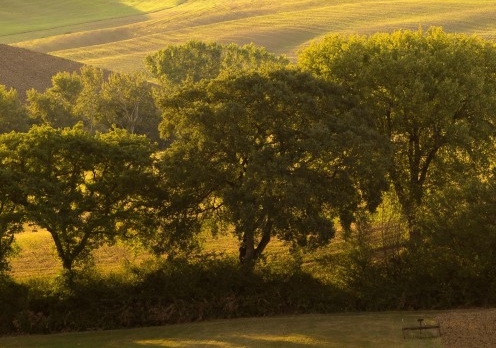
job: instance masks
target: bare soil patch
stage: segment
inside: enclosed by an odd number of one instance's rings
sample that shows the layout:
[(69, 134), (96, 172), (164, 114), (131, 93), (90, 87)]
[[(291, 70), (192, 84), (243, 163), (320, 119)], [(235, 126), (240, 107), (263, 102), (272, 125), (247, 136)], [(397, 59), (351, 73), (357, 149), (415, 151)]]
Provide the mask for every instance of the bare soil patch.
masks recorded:
[(26, 95), (26, 91), (32, 88), (41, 92), (51, 86), (51, 80), (52, 76), (63, 71), (71, 72), (78, 71), (84, 64), (62, 58), (25, 49), (2, 44), (0, 44), (0, 84), (4, 85), (8, 88), (13, 88), (17, 90), (20, 99), (24, 100)]
[(456, 348), (475, 348), (496, 347), (496, 308), (491, 309), (473, 309), (448, 311), (438, 315), (437, 319), (441, 327), (441, 339), (443, 347)]

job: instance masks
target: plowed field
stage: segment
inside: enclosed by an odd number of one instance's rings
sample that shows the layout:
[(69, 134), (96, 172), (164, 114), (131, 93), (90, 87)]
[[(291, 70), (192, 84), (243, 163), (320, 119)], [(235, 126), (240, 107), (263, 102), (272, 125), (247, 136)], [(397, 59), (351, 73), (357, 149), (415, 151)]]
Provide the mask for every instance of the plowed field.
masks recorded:
[(66, 71), (70, 72), (77, 71), (83, 66), (83, 64), (47, 54), (40, 53), (21, 48), (0, 44), (0, 84), (16, 89), (20, 98), (24, 100), (26, 91), (33, 88), (41, 92), (51, 85), (51, 77), (57, 73), (62, 71)]

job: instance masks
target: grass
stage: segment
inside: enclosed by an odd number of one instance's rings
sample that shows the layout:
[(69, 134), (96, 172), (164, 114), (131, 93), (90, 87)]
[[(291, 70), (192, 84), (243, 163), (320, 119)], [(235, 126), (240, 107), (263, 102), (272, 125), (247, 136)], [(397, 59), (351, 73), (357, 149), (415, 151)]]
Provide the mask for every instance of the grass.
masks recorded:
[[(488, 38), (496, 38), (496, 2), (489, 0), (377, 0), (373, 2), (366, 0), (338, 0), (332, 1), (300, 0), (271, 1), (267, 0), (224, 0), (154, 1), (121, 0), (91, 1), (96, 7), (86, 5), (81, 10), (82, 1), (73, 0), (63, 2), (49, 1), (50, 5), (42, 9), (43, 16), (36, 14), (40, 11), (28, 11), (34, 0), (22, 2), (7, 0), (0, 11), (1, 36), (0, 42), (9, 43), (93, 65), (118, 71), (132, 71), (142, 69), (144, 58), (168, 44), (183, 43), (192, 39), (222, 42), (253, 43), (266, 47), (273, 52), (295, 58), (298, 50), (313, 40), (329, 32), (352, 33), (367, 33), (434, 26), (443, 26), (446, 31), (472, 33)], [(38, 30), (30, 28), (37, 23), (44, 26)], [(76, 19), (66, 13), (80, 13)], [(52, 19), (42, 21), (41, 17)], [(64, 21), (73, 21), (72, 25)]]
[(283, 317), (225, 320), (166, 326), (108, 331), (72, 333), (67, 333), (43, 336), (0, 337), (0, 347), (66, 347), (186, 347), (329, 347), (441, 347), (441, 339), (427, 333), (423, 333), (423, 338), (414, 337), (402, 338), (402, 321), (415, 322), (418, 317), (431, 318), (435, 317), (435, 312), (416, 313), (412, 312), (395, 312), (389, 313), (345, 314), (327, 315), (306, 315)]
[[(16, 280), (21, 282), (34, 278), (52, 278), (60, 274), (62, 270), (61, 262), (57, 255), (54, 243), (49, 232), (43, 229), (34, 228), (26, 225), (24, 232), (17, 234), (15, 238), (15, 243), (18, 253), (10, 258), (11, 270), (9, 274)], [(154, 258), (151, 254), (142, 248), (129, 246), (122, 243), (114, 245), (104, 245), (92, 253), (96, 270), (104, 275), (112, 273), (121, 273), (126, 272), (129, 265), (138, 265)], [(206, 232), (201, 238), (202, 254), (215, 254), (219, 256), (237, 256), (239, 245), (238, 238), (230, 234), (220, 234), (213, 237)], [(274, 237), (265, 251), (267, 261), (274, 264), (286, 262), (288, 256), (288, 246)], [(337, 241), (332, 244), (339, 243), (339, 237)]]
[(38, 33), (48, 30), (53, 30), (58, 33), (66, 33), (68, 28), (79, 25), (86, 25), (90, 23), (101, 22), (111, 19), (126, 17), (141, 14), (145, 12), (151, 12), (175, 6), (177, 2), (176, 0), (167, 0), (163, 1), (157, 0), (142, 1), (132, 0), (89, 0), (85, 1), (77, 0), (67, 0), (63, 1), (51, 0), (44, 0), (42, 7), (39, 0), (26, 0), (22, 1), (10, 0), (3, 0), (0, 12), (1, 36), (6, 37), (13, 35), (29, 33), (36, 37)]
[[(52, 278), (58, 275), (62, 270), (61, 262), (57, 256), (55, 247), (50, 235), (47, 231), (42, 230), (34, 232), (29, 229), (26, 232), (16, 235), (16, 245), (20, 252), (10, 259), (11, 269), (10, 275), (18, 281), (23, 281), (34, 278)], [(93, 253), (96, 270), (104, 274), (124, 272), (126, 264), (138, 264), (151, 258), (150, 254), (141, 249), (135, 250), (121, 244), (110, 246), (102, 246)]]

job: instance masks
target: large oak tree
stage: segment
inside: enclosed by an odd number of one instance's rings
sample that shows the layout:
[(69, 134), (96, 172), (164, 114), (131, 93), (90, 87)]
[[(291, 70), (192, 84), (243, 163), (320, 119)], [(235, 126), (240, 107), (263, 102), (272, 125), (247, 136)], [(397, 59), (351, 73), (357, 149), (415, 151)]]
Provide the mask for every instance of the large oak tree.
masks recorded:
[(264, 71), (227, 74), (209, 81), (205, 80), (197, 84), (186, 84), (171, 94), (163, 97), (159, 102), (164, 119), (160, 126), (161, 135), (172, 144), (163, 154), (162, 170), (166, 186), (172, 188), (171, 202), (185, 211), (184, 221), (190, 221), (186, 217), (212, 218), (234, 227), (235, 232), (244, 243), (241, 250), (241, 261), (253, 260), (259, 257), (273, 236), (305, 246), (314, 246), (328, 242), (335, 234), (334, 219), (340, 217), (345, 227), (352, 221), (354, 212), (366, 201), (373, 207), (377, 204), (383, 181), (382, 164), (373, 153), (375, 144), (374, 132), (361, 124), (366, 119), (353, 100), (348, 99), (340, 88), (293, 69), (277, 69)]
[(104, 134), (91, 135), (79, 126), (63, 129), (55, 129), (48, 126), (35, 126), (26, 133), (12, 133), (1, 135), (0, 140), (3, 151), (3, 163), (10, 171), (4, 175), (3, 169), (1, 179), (9, 179), (8, 175), (15, 175), (16, 184), (15, 201), (11, 196), (9, 201), (21, 205), (24, 209), (22, 217), (34, 224), (45, 229), (51, 234), (59, 257), (65, 270), (72, 271), (74, 266), (84, 263), (92, 250), (104, 243), (110, 244), (129, 233), (136, 233), (135, 228), (141, 225), (135, 221), (143, 217), (142, 211), (146, 205), (147, 195), (153, 184), (151, 169), (153, 147), (145, 136), (132, 135), (122, 130), (118, 130)]
[(299, 65), (332, 83), (342, 86), (347, 92), (360, 98), (363, 106), (371, 112), (376, 128), (390, 143), (390, 165), (388, 169), (389, 178), (396, 193), (404, 215), (409, 224), (411, 241), (419, 238), (418, 216), (426, 194), (432, 193), (446, 185), (453, 184), (453, 174), (470, 168), (471, 176), (474, 166), (487, 164), (487, 145), (494, 138), (496, 110), (496, 44), (474, 36), (445, 33), (441, 28), (432, 28), (426, 31), (397, 31), (390, 34), (380, 33), (369, 36), (356, 36), (331, 35), (311, 45), (299, 55)]

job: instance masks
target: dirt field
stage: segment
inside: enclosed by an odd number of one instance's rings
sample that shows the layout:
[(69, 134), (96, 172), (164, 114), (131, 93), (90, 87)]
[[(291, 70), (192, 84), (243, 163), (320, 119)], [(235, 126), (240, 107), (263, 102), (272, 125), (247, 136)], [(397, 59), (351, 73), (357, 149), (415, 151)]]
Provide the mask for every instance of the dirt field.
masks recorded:
[(496, 309), (472, 309), (470, 310), (462, 310), (450, 311), (437, 317), (441, 327), (441, 336), (443, 347), (452, 348), (483, 348), (496, 347)]
[(73, 72), (79, 70), (83, 65), (80, 63), (49, 55), (7, 45), (0, 44), (0, 84), (16, 89), (21, 100), (24, 100), (26, 91), (32, 88), (42, 92), (51, 85), (51, 77), (57, 73), (63, 71)]

